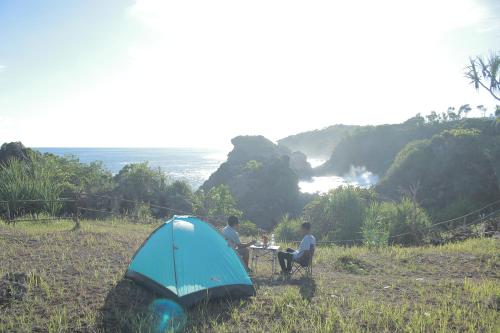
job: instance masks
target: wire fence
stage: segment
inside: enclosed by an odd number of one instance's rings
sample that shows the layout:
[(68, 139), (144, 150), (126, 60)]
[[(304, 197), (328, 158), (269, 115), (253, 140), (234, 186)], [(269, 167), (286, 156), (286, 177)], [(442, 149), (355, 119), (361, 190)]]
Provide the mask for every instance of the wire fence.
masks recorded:
[[(4, 208), (4, 219), (7, 224), (14, 224), (20, 222), (37, 221), (42, 222), (57, 221), (71, 219), (75, 221), (75, 227), (80, 228), (80, 219), (91, 218), (95, 219), (116, 218), (131, 220), (137, 222), (150, 222), (168, 218), (174, 215), (194, 215), (193, 212), (171, 207), (139, 201), (105, 195), (82, 193), (76, 198), (40, 199), (0, 200), (0, 206)], [(500, 215), (500, 199), (480, 208), (458, 217), (438, 222), (424, 228), (420, 228), (417, 232), (430, 234), (434, 231), (453, 233), (458, 230), (464, 230), (472, 226), (497, 219)], [(10, 207), (16, 207), (17, 212), (30, 211), (33, 207), (26, 204), (65, 204), (66, 206), (62, 214), (58, 215), (37, 214), (31, 213), (20, 215), (13, 215)], [(138, 213), (120, 209), (120, 203), (132, 204), (134, 208), (143, 205), (169, 212), (158, 218), (142, 216)], [(364, 238), (355, 238), (327, 241), (317, 241), (318, 245), (355, 245), (363, 242)], [(215, 226), (221, 226), (226, 222), (224, 217), (197, 216)], [(394, 240), (414, 233), (414, 230), (389, 236), (388, 241)], [(96, 206), (106, 206), (109, 208), (87, 207), (88, 201), (83, 198), (97, 198)], [(280, 240), (289, 243), (299, 243), (299, 240)], [(103, 200), (110, 201), (104, 204)]]
[[(184, 210), (163, 205), (117, 197), (86, 193), (82, 193), (76, 198), (40, 199), (30, 199), (0, 200), (0, 218), (3, 216), (4, 221), (8, 224), (14, 224), (18, 222), (35, 221), (56, 221), (66, 219), (72, 219), (76, 221), (87, 218), (93, 219), (112, 218), (119, 218), (141, 222), (148, 222), (165, 219), (177, 215), (195, 215), (192, 211)], [(43, 206), (49, 204), (63, 204), (64, 206), (59, 214), (49, 214), (44, 210)], [(221, 217), (198, 216), (202, 219), (214, 225), (219, 225), (225, 223), (225, 217)], [(141, 206), (164, 211), (155, 217), (140, 213)], [(89, 207), (89, 200), (85, 198), (92, 198), (97, 199), (93, 207)], [(125, 208), (120, 206), (124, 203), (132, 204)], [(12, 209), (15, 208), (16, 212)]]

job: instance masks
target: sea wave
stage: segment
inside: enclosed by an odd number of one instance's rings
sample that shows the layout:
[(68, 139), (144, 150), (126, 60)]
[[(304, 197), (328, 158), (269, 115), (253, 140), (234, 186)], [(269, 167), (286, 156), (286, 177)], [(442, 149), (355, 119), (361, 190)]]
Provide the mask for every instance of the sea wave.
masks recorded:
[(336, 176), (334, 175), (330, 176), (312, 177), (312, 181), (303, 181), (299, 182), (300, 191), (304, 193), (325, 193), (341, 186), (346, 186), (350, 185), (358, 187), (367, 188), (374, 185), (379, 181), (379, 177), (368, 170), (363, 166), (351, 166), (349, 171), (345, 174), (341, 176)]

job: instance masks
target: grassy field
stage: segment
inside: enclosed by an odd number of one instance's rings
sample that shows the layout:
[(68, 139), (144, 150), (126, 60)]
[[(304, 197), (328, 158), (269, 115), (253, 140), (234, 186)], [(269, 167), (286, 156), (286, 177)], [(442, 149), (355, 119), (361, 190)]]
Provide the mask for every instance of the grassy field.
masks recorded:
[[(202, 304), (187, 311), (188, 320), (185, 328), (187, 332), (465, 332), (500, 332), (500, 239), (474, 239), (463, 242), (436, 247), (410, 248), (389, 247), (376, 250), (364, 248), (319, 247), (316, 252), (313, 279), (295, 278), (287, 282), (269, 280), (270, 267), (263, 263), (254, 277), (258, 296), (246, 300), (224, 301)], [(125, 332), (150, 331), (148, 306), (154, 298), (150, 293), (122, 278), (131, 257), (137, 248), (156, 226), (131, 224), (118, 221), (83, 221), (80, 231), (71, 231), (73, 223), (68, 221), (46, 223), (26, 223), (13, 226), (0, 225), (0, 332)]]

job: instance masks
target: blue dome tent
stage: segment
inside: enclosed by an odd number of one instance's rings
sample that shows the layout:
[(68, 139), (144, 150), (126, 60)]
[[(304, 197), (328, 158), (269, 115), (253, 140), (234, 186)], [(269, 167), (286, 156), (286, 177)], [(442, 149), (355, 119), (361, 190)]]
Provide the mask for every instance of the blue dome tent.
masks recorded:
[(209, 299), (225, 297), (242, 297), (255, 295), (254, 286), (239, 257), (223, 237), (215, 228), (195, 217), (187, 216), (174, 216), (171, 220), (167, 221), (154, 231), (137, 251), (131, 261), (126, 276), (163, 296), (174, 300), (184, 306), (190, 306), (204, 299)]

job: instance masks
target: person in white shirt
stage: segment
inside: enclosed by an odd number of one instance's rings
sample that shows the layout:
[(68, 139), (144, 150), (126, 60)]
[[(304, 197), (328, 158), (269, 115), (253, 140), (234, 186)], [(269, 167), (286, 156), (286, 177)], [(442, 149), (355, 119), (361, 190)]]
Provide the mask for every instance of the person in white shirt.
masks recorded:
[(278, 252), (278, 259), (283, 273), (287, 274), (291, 272), (292, 268), (292, 262), (294, 261), (299, 262), (306, 251), (312, 250), (316, 245), (316, 241), (314, 236), (310, 234), (311, 224), (306, 222), (301, 225), (301, 231), (303, 232), (304, 236), (299, 246), (298, 250), (288, 248), (285, 252)]
[(240, 240), (238, 231), (239, 227), (239, 219), (235, 216), (230, 216), (228, 219), (228, 225), (222, 229), (222, 233), (233, 249), (235, 249), (242, 259), (248, 270), (249, 270), (248, 266), (249, 262), (249, 251), (248, 247), (256, 243), (253, 241), (246, 243), (242, 243)]

